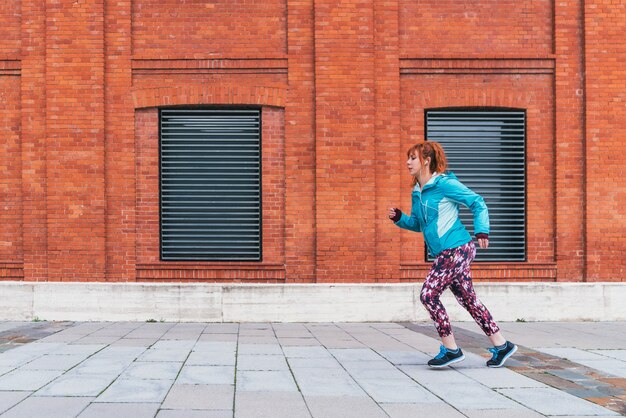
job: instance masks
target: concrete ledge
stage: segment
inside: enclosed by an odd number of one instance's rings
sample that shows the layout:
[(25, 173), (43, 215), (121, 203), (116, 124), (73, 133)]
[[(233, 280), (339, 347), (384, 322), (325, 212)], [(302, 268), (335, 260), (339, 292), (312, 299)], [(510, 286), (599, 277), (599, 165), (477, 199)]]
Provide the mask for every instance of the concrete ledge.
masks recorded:
[[(221, 284), (30, 282), (0, 282), (0, 320), (30, 320), (37, 318), (44, 320), (109, 321), (144, 321), (149, 320), (219, 322), (368, 322), (430, 320), (419, 300), (420, 283), (402, 284)], [(490, 310), (497, 321), (626, 321), (626, 283), (479, 283), (474, 286), (479, 297)], [(458, 304), (450, 292), (446, 291), (441, 299), (453, 321), (472, 321), (471, 317)]]

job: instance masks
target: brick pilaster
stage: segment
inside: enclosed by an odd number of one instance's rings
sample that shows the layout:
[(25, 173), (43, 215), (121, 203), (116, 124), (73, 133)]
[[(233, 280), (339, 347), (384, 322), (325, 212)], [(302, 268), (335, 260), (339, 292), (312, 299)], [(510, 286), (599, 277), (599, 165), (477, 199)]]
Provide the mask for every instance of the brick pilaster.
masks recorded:
[(404, 152), (401, 148), (400, 125), (400, 79), (399, 36), (398, 32), (399, 18), (398, 1), (390, 1), (376, 0), (374, 8), (375, 30), (375, 41), (376, 123), (375, 127), (376, 137), (376, 207), (375, 211), (376, 233), (376, 279), (386, 281), (397, 277), (400, 263), (400, 234), (398, 228), (389, 221), (386, 215), (388, 207), (392, 205), (400, 205), (401, 200), (398, 186), (401, 182), (400, 173), (404, 173)]
[(131, 61), (131, 0), (124, 1), (105, 2), (105, 46), (106, 54), (104, 79), (107, 87), (104, 95), (105, 103), (104, 116), (105, 120), (106, 184), (106, 279), (114, 281), (131, 281), (135, 279), (136, 256), (135, 251), (135, 211), (136, 197), (134, 128), (133, 124), (134, 112), (131, 91), (132, 84)]
[(376, 207), (375, 189), (376, 171), (376, 156), (374, 123), (375, 111), (374, 53), (373, 49), (374, 35), (373, 4), (371, 0), (315, 1), (316, 141), (316, 181), (317, 281), (372, 281), (375, 273), (375, 229)]
[(48, 278), (52, 281), (103, 280), (105, 272), (105, 221), (104, 164), (104, 43), (103, 35), (104, 0), (46, 0), (46, 7), (46, 121), (47, 193)]
[(623, 66), (626, 59), (626, 3), (606, 0), (585, 1), (585, 44), (586, 145), (586, 241), (587, 281), (625, 281), (626, 267), (626, 194), (624, 185), (626, 153), (626, 128), (624, 124), (626, 117), (626, 71)]
[(582, 12), (580, 0), (555, 2), (555, 22), (554, 45), (557, 58), (556, 63), (555, 82), (556, 146), (555, 153), (556, 201), (556, 258), (558, 269), (557, 280), (572, 281), (583, 281), (583, 254), (584, 214), (583, 178), (584, 174), (583, 123), (583, 78), (582, 55)]
[(23, 0), (21, 4), (22, 16), (21, 30), (22, 34), (21, 69), (21, 139), (22, 161), (22, 221), (24, 276), (25, 280), (38, 281), (47, 280), (47, 214), (46, 199), (47, 193), (46, 168), (46, 121), (45, 100), (46, 96), (45, 81), (46, 30), (45, 3), (38, 0)]
[(312, 0), (289, 0), (288, 5), (288, 32), (289, 86), (288, 97), (285, 113), (285, 129), (286, 133), (285, 154), (286, 177), (285, 238), (287, 277), (290, 282), (307, 282), (314, 281), (315, 273), (315, 236), (316, 232), (315, 217), (315, 90), (314, 33), (314, 5)]

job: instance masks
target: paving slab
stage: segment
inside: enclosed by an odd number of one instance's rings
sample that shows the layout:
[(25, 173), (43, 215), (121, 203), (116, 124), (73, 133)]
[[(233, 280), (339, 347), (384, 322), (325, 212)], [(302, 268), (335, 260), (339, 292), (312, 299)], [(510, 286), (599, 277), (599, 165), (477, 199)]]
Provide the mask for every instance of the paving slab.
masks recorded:
[(176, 362), (182, 362), (186, 360), (190, 353), (190, 349), (182, 348), (173, 348), (167, 349), (163, 348), (161, 349), (149, 348), (142, 354), (137, 359), (137, 361), (148, 362), (165, 362), (169, 361)]
[(8, 391), (12, 390), (19, 391), (35, 391), (47, 384), (61, 375), (62, 371), (32, 370), (19, 370), (19, 369), (8, 373), (0, 377), (0, 391)]
[(331, 368), (340, 369), (341, 365), (337, 361), (337, 360), (331, 357), (327, 358), (307, 358), (293, 357), (287, 359), (288, 363), (292, 369), (297, 368)]
[(198, 338), (198, 342), (209, 341), (237, 342), (238, 338), (238, 334), (234, 333), (204, 333)]
[(66, 334), (62, 332), (58, 333), (54, 334), (41, 339), (40, 341), (44, 343), (64, 343), (66, 344), (74, 342), (86, 336), (82, 334)]
[(591, 352), (607, 357), (613, 358), (626, 362), (626, 350), (591, 350)]
[(128, 359), (115, 359), (106, 357), (104, 358), (98, 358), (92, 357), (81, 363), (71, 370), (72, 374), (89, 375), (108, 375), (116, 377), (132, 363), (132, 360)]
[(237, 370), (237, 391), (267, 391), (290, 392), (297, 392), (298, 390), (293, 377), (289, 371), (255, 371)]
[(229, 410), (181, 410), (161, 409), (156, 416), (156, 418), (233, 418), (233, 412)]
[(0, 391), (0, 414), (16, 405), (31, 394), (33, 392), (27, 391)]
[(535, 350), (577, 362), (581, 360), (608, 360), (605, 356), (589, 351), (571, 347), (538, 347), (540, 348), (535, 348)]
[(6, 322), (0, 323), (0, 332), (4, 332), (12, 329), (21, 327), (30, 324), (27, 322), (13, 321), (10, 321)]
[(216, 385), (225, 384), (234, 384), (235, 370), (234, 366), (190, 366), (184, 365), (181, 370), (176, 380), (176, 384), (190, 384), (188, 385), (199, 384), (208, 385), (212, 384)]
[(192, 350), (193, 352), (208, 353), (232, 353), (234, 354), (237, 350), (237, 342), (229, 341), (199, 341), (193, 346)]
[(369, 397), (337, 396), (305, 396), (305, 400), (313, 418), (344, 418), (348, 417), (371, 418), (387, 418), (388, 416), (380, 406)]
[(349, 397), (350, 396), (367, 396), (363, 390), (345, 370), (339, 369), (293, 368), (292, 371), (299, 387), (303, 395), (308, 396), (332, 396), (332, 395)]
[(70, 344), (67, 344), (60, 347), (56, 350), (49, 354), (62, 355), (85, 355), (89, 356), (101, 350), (106, 347), (106, 344), (81, 344), (74, 343)]
[(90, 358), (106, 358), (108, 357), (116, 359), (120, 359), (133, 360), (146, 351), (143, 347), (128, 347), (108, 346), (97, 353)]
[(322, 345), (329, 349), (357, 349), (361, 348), (365, 349), (368, 347), (363, 344), (355, 340), (339, 340), (318, 338)]
[(247, 355), (243, 354), (238, 356), (237, 361), (237, 370), (288, 370), (288, 366), (284, 356), (278, 355)]
[(241, 355), (249, 354), (256, 355), (283, 355), (283, 351), (280, 345), (276, 343), (277, 344), (239, 344), (238, 349), (238, 354)]
[(58, 378), (33, 394), (36, 396), (57, 397), (69, 396), (82, 397), (96, 397), (115, 380), (115, 375), (104, 376), (98, 375), (86, 375), (66, 374)]
[(114, 324), (101, 328), (88, 336), (95, 337), (117, 337), (121, 338), (127, 335), (139, 326), (130, 322), (127, 327), (122, 323), (118, 324)]
[(494, 409), (490, 410), (480, 409), (465, 409), (460, 411), (469, 418), (504, 418), (502, 417), (511, 418), (541, 418), (546, 417), (530, 409), (524, 408), (520, 408), (518, 409)]
[(214, 352), (196, 351), (192, 351), (187, 358), (185, 362), (186, 365), (208, 365), (235, 366), (236, 360), (236, 356), (234, 351)]
[(140, 347), (147, 348), (153, 345), (159, 339), (155, 338), (121, 338), (112, 343), (109, 347)]
[(67, 397), (57, 397), (53, 398), (41, 397), (28, 397), (18, 404), (4, 413), (1, 417), (7, 418), (43, 417), (50, 418), (64, 418), (78, 416), (90, 403), (93, 398)]
[[(449, 418), (461, 418), (465, 416), (447, 404), (440, 401), (437, 403), (382, 403), (380, 405), (388, 415), (391, 418), (407, 418), (426, 417)], [(502, 418), (503, 416), (497, 417)]]
[(378, 403), (409, 403), (413, 402), (426, 403), (435, 403), (440, 401), (437, 397), (423, 387), (406, 378), (404, 379), (356, 379), (357, 382), (363, 389), (370, 396)]
[[(332, 359), (333, 357), (328, 350), (321, 346), (289, 346), (287, 347), (283, 347), (284, 355), (288, 358), (328, 358)], [(245, 353), (240, 352), (241, 355)]]
[(432, 359), (432, 356), (417, 350), (411, 350), (409, 351), (379, 351), (378, 354), (387, 360), (395, 365), (405, 364), (409, 365), (422, 364), (426, 364), (428, 360)]
[(292, 392), (237, 392), (235, 399), (235, 418), (310, 418), (311, 416), (301, 394)]
[(497, 391), (510, 398), (544, 415), (587, 415), (610, 416), (617, 416), (619, 414), (585, 400), (576, 397), (553, 388), (520, 388), (516, 389), (498, 389)]
[(346, 362), (340, 363), (343, 367), (353, 378), (358, 379), (406, 379), (407, 377), (403, 372), (385, 361), (378, 361), (374, 362)]
[(182, 367), (182, 363), (172, 362), (133, 362), (120, 376), (121, 379), (156, 379), (173, 380), (176, 378)]
[(281, 346), (285, 347), (286, 346), (319, 346), (322, 344), (318, 340), (314, 338), (298, 337), (279, 337), (278, 339)]
[(196, 340), (167, 340), (161, 339), (155, 343), (150, 349), (157, 350), (172, 350), (187, 351), (191, 351), (196, 344)]
[(275, 338), (275, 334), (274, 329), (270, 327), (271, 328), (261, 329), (251, 329), (241, 328), (239, 333), (239, 337), (247, 337), (251, 336), (264, 337), (270, 337)]
[(616, 359), (606, 359), (602, 360), (578, 360), (577, 363), (581, 364), (588, 367), (602, 372), (611, 375), (623, 378), (626, 378), (626, 362), (621, 361)]
[(464, 375), (476, 381), (489, 388), (519, 388), (542, 387), (546, 387), (545, 384), (524, 376), (505, 368), (458, 368), (457, 370)]
[(68, 370), (85, 360), (89, 356), (82, 354), (75, 354), (73, 355), (45, 355), (34, 360), (20, 367), (20, 370)]
[(126, 418), (130, 417), (137, 418), (153, 418), (156, 414), (160, 406), (160, 403), (91, 403), (88, 407), (84, 409), (78, 417), (81, 418), (100, 418), (104, 417), (109, 418)]
[(74, 344), (83, 344), (87, 345), (102, 344), (109, 345), (120, 339), (120, 337), (114, 336), (96, 336), (90, 335), (75, 341)]
[(117, 403), (121, 402), (140, 403), (162, 402), (173, 384), (173, 380), (150, 380), (128, 379), (116, 379), (103, 393), (99, 395), (95, 402)]
[(420, 366), (401, 366), (402, 370), (424, 387), (452, 406), (458, 409), (515, 409), (521, 406), (496, 392), (482, 385), (478, 384), (473, 380), (457, 371), (453, 369), (425, 369)]
[(220, 334), (237, 334), (239, 331), (239, 323), (209, 323), (204, 327), (203, 333)]
[(226, 410), (232, 415), (233, 402), (234, 396), (234, 385), (188, 385), (174, 384), (168, 394), (162, 406), (163, 409), (187, 410)]
[(244, 336), (240, 335), (238, 340), (240, 344), (278, 344), (278, 340), (275, 336), (270, 337), (254, 336)]
[(340, 362), (351, 361), (367, 361), (367, 362), (384, 360), (379, 354), (372, 350), (368, 348), (364, 349), (358, 348), (360, 349), (331, 349), (327, 350)]

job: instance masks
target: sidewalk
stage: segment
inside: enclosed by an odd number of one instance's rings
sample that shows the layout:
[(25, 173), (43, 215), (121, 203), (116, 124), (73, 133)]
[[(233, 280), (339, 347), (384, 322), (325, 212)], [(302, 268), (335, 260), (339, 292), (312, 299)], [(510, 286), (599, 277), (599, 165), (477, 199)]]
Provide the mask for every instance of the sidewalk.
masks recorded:
[(457, 340), (466, 353), (466, 360), (452, 368), (432, 371), (425, 362), (439, 350), (433, 325), (427, 323), (239, 323), (143, 323), (1, 322), (0, 327), (0, 416), (5, 417), (237, 417), (297, 418), (302, 417), (474, 417), (615, 416), (626, 413), (626, 323), (500, 323), (505, 336), (521, 347), (503, 369), (485, 368), (488, 340), (474, 323), (454, 323)]

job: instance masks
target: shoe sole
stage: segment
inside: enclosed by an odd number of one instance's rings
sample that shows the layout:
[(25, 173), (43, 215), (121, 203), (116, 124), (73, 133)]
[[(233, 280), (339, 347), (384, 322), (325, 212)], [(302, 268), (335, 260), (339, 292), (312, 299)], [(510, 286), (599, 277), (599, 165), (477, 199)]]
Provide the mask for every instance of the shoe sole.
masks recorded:
[(447, 367), (455, 363), (457, 363), (463, 361), (465, 358), (464, 354), (460, 357), (452, 360), (447, 363), (440, 365), (429, 365), (429, 367), (434, 368), (442, 368)]
[(488, 365), (488, 367), (493, 368), (497, 368), (502, 367), (505, 363), (517, 350), (517, 345), (514, 345), (514, 347), (511, 351), (511, 352), (507, 354), (499, 365)]

